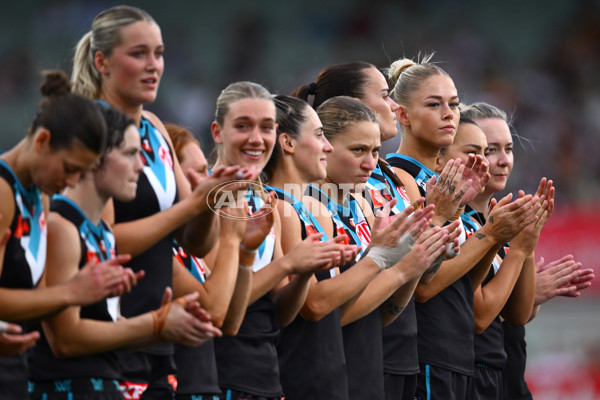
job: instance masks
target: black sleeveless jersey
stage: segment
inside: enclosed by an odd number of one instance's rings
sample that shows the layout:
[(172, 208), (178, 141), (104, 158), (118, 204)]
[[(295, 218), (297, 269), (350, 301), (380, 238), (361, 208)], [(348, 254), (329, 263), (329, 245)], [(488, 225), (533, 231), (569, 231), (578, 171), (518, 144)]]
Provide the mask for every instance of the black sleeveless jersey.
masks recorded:
[[(153, 215), (170, 207), (177, 201), (177, 189), (173, 165), (172, 151), (162, 134), (146, 119), (142, 118), (139, 130), (142, 142), (142, 150), (141, 155), (144, 166), (143, 171), (139, 178), (135, 200), (128, 202), (114, 201), (115, 223), (120, 223), (133, 221)], [(173, 233), (168, 233), (159, 241), (142, 253), (133, 258), (127, 265), (135, 272), (145, 269), (146, 275), (132, 290), (129, 294), (122, 295), (121, 309), (124, 316), (129, 317), (140, 315), (160, 307), (165, 287), (172, 286), (172, 247)], [(173, 350), (172, 343), (163, 343), (149, 348), (142, 351), (154, 354), (172, 354)]]
[[(6, 245), (0, 282), (0, 287), (14, 289), (32, 289), (36, 287), (44, 272), (46, 257), (47, 234), (45, 214), (43, 207), (41, 192), (33, 185), (29, 188), (25, 188), (7, 163), (0, 159), (0, 178), (8, 182), (14, 194), (15, 213), (10, 224), (11, 235)], [(27, 398), (27, 361), (26, 352), (12, 357), (6, 357), (0, 356), (0, 387), (10, 391), (6, 393), (0, 389), (2, 395), (17, 399)], [(11, 201), (6, 198), (1, 201)]]
[[(503, 369), (506, 361), (506, 353), (504, 349), (504, 336), (500, 316), (496, 316), (488, 328), (480, 334), (476, 334), (474, 338), (475, 352), (475, 362), (487, 366), (499, 369)], [(499, 269), (508, 249), (508, 244), (499, 249), (498, 255), (494, 260), (490, 269), (482, 284), (484, 287), (493, 278)], [(475, 224), (477, 229), (480, 229), (482, 225), (486, 222), (484, 215), (474, 210), (467, 204), (463, 216), (471, 217), (471, 222)]]
[(11, 236), (6, 246), (0, 283), (0, 287), (16, 289), (31, 289), (36, 287), (44, 271), (46, 255), (47, 232), (45, 214), (43, 207), (41, 193), (37, 187), (24, 188), (10, 167), (4, 161), (0, 160), (0, 177), (8, 182), (14, 193), (15, 213), (10, 225)]
[[(339, 309), (336, 309), (316, 322), (309, 321), (298, 315), (290, 325), (282, 329), (277, 348), (278, 352), (282, 387), (287, 400), (299, 399), (348, 400), (348, 392), (345, 360)], [(301, 222), (303, 241), (309, 234), (321, 232), (325, 234), (320, 239), (325, 242), (329, 239), (320, 224), (298, 198), (278, 188), (269, 187), (268, 190), (274, 190), (278, 199), (288, 202), (293, 206)], [(316, 273), (316, 277), (319, 281), (335, 276), (334, 271)]]
[(404, 187), (396, 185), (395, 181), (400, 181), (388, 164), (384, 160), (380, 159), (369, 177), (363, 194), (364, 198), (368, 201), (375, 215), (377, 211), (381, 209), (395, 197), (398, 203), (391, 209), (390, 215), (396, 215), (411, 204), (410, 199)]
[[(220, 393), (214, 349), (214, 342), (212, 339), (203, 343), (201, 346), (191, 347), (179, 344), (174, 344), (175, 351), (174, 357), (177, 368), (177, 395), (188, 394), (215, 394)], [(187, 254), (183, 248), (175, 241), (173, 241), (173, 254), (182, 265), (197, 279), (203, 283), (206, 281), (205, 271), (201, 260), (191, 254)]]
[[(354, 322), (342, 327), (342, 334), (347, 368), (348, 392), (350, 399), (378, 399), (384, 397), (383, 380), (383, 356), (381, 311), (377, 308), (369, 314)], [(350, 268), (359, 260), (371, 239), (370, 227), (360, 206), (352, 196), (344, 199), (344, 204), (340, 204), (334, 201), (323, 192), (313, 186), (309, 186), (309, 194), (317, 198), (326, 205), (332, 216), (337, 229), (349, 236), (350, 243), (360, 247), (361, 251), (356, 260), (340, 268), (342, 273)]]
[[(248, 306), (244, 319), (237, 335), (232, 337), (215, 338), (215, 347), (219, 384), (222, 389), (232, 389), (255, 395), (269, 397), (282, 396), (282, 390), (280, 382), (276, 345), (279, 334), (279, 328), (275, 321), (276, 306), (268, 293)], [(276, 239), (273, 229), (258, 249), (256, 255), (252, 271), (256, 272), (272, 262)], [(259, 210), (263, 203), (262, 198), (250, 189), (247, 198), (250, 215)]]
[[(416, 303), (418, 355), (420, 363), (429, 364), (451, 370), (466, 375), (473, 375), (474, 361), (474, 329), (473, 290), (470, 277), (468, 273), (425, 303)], [(387, 161), (393, 166), (405, 170), (414, 178), (423, 197), (426, 193), (426, 184), (432, 176), (437, 174), (413, 158), (399, 154), (393, 153), (387, 155)]]
[[(384, 372), (389, 374), (408, 375), (417, 374), (419, 370), (417, 347), (417, 326), (414, 297), (411, 297), (404, 310), (394, 321), (383, 329)], [(404, 187), (397, 187), (390, 175), (393, 171), (386, 172), (380, 165), (386, 162), (380, 159), (376, 167), (372, 172), (368, 180), (365, 192), (365, 196), (370, 202), (374, 213), (394, 198), (398, 199), (396, 205), (392, 210), (391, 215), (397, 214), (410, 205), (410, 199)]]
[[(117, 379), (121, 376), (115, 352), (109, 351), (90, 355), (65, 358), (58, 358), (53, 354), (45, 335), (42, 330), (41, 338), (33, 350), (30, 367), (30, 381), (44, 381), (61, 379), (86, 377), (110, 379)], [(85, 216), (77, 204), (70, 199), (60, 195), (54, 195), (51, 204), (51, 211), (56, 212), (69, 221), (78, 229), (80, 240), (79, 246), (81, 253), (79, 268), (94, 260), (100, 262), (113, 258), (116, 254), (115, 239), (109, 228), (102, 220), (97, 226)], [(102, 321), (116, 321), (119, 316), (119, 297), (112, 297), (88, 306), (81, 307), (80, 314), (81, 319), (90, 319)]]

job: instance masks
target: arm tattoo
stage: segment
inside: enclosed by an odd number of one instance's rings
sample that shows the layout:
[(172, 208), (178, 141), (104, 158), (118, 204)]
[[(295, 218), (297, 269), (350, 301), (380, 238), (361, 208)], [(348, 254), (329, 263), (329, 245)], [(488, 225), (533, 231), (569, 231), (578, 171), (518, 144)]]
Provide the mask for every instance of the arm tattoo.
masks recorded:
[(481, 233), (475, 233), (475, 237), (480, 240), (486, 237), (486, 235)]
[(489, 216), (488, 220), (489, 220), (490, 223), (493, 223), (494, 221), (494, 217), (493, 216)]
[(385, 309), (385, 311), (389, 314), (393, 316), (396, 316), (402, 313), (405, 308), (406, 307), (400, 306), (398, 306), (393, 303), (392, 300), (387, 300), (384, 305)]
[(441, 266), (442, 262), (438, 259), (436, 259), (425, 272), (425, 274), (434, 274), (438, 271)]

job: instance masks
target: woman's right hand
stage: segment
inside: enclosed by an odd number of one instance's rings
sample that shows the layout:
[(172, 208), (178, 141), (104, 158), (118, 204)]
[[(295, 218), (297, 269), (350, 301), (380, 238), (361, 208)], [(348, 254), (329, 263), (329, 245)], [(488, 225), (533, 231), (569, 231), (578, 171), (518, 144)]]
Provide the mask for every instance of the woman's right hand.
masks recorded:
[(171, 288), (166, 288), (163, 297), (163, 304), (158, 311), (160, 314), (162, 307), (170, 307), (164, 324), (159, 333), (160, 340), (179, 343), (188, 346), (199, 346), (209, 339), (222, 336), (221, 331), (213, 325), (207, 312), (201, 308), (198, 302), (198, 293), (194, 292), (175, 300), (171, 302), (172, 292)]
[[(220, 166), (214, 169), (211, 174), (205, 177), (190, 169), (186, 173), (192, 189), (192, 195), (186, 200), (193, 202), (196, 214), (215, 208), (223, 198), (224, 192), (215, 189), (219, 187), (232, 193), (236, 200), (239, 192), (247, 190), (251, 181), (255, 180), (260, 172), (255, 168), (242, 168), (239, 166), (232, 166), (228, 167)], [(230, 196), (224, 199), (229, 200)]]
[(455, 215), (462, 201), (463, 196), (468, 192), (473, 184), (473, 179), (466, 176), (465, 171), (465, 166), (459, 158), (453, 160), (449, 160), (438, 177), (432, 177), (427, 183), (426, 204), (433, 204), (436, 206), (433, 220), (435, 225), (441, 226)]
[(395, 247), (398, 241), (402, 235), (408, 232), (422, 232), (421, 227), (426, 224), (434, 213), (434, 205), (430, 205), (415, 211), (412, 205), (404, 209), (401, 213), (391, 216), (389, 215), (389, 211), (396, 203), (396, 199), (392, 199), (382, 210), (380, 210), (375, 218), (371, 234), (370, 247), (375, 246)]
[(69, 295), (69, 305), (87, 305), (95, 303), (105, 298), (116, 296), (123, 294), (127, 288), (130, 288), (132, 284), (143, 276), (143, 270), (134, 275), (131, 270), (122, 266), (132, 258), (128, 254), (123, 255), (118, 255), (112, 259), (101, 262), (93, 261), (88, 262), (74, 277), (64, 284)]
[(40, 332), (34, 331), (23, 334), (21, 326), (11, 323), (0, 321), (0, 355), (6, 357), (14, 356), (32, 348), (40, 337)]
[[(284, 255), (288, 260), (289, 270), (289, 274), (297, 274), (312, 273), (319, 270), (331, 268), (333, 263), (341, 257), (341, 244), (347, 239), (347, 235), (339, 235), (327, 241), (320, 240), (324, 233), (316, 233), (310, 235)], [(344, 247), (345, 257), (353, 251), (348, 247)]]
[(524, 195), (521, 191), (518, 198), (511, 202), (512, 194), (509, 194), (496, 203), (495, 198), (490, 202), (490, 209), (486, 222), (482, 228), (488, 234), (498, 243), (504, 243), (508, 242), (512, 239), (523, 229), (530, 224), (536, 221), (536, 215), (540, 208), (539, 200), (538, 196)]

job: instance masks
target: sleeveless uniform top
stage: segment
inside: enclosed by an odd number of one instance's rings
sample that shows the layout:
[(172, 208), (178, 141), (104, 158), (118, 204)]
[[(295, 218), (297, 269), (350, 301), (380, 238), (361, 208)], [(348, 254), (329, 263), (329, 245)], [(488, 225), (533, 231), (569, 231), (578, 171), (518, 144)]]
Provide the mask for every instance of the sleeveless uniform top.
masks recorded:
[[(178, 200), (177, 188), (173, 166), (173, 160), (172, 151), (160, 131), (156, 128), (147, 119), (142, 118), (139, 128), (142, 145), (141, 157), (144, 165), (143, 172), (139, 178), (135, 200), (128, 202), (120, 202), (114, 198), (115, 223), (120, 223), (133, 221), (153, 215), (170, 207)], [(172, 246), (173, 234), (169, 233), (159, 241), (142, 253), (133, 258), (127, 265), (135, 272), (145, 269), (146, 275), (129, 293), (122, 296), (121, 305), (122, 314), (126, 317), (136, 316), (160, 307), (163, 293), (166, 286), (172, 287)], [(172, 354), (173, 348), (171, 343), (162, 343), (143, 350), (148, 353), (160, 355)]]
[(46, 256), (47, 232), (45, 214), (43, 207), (41, 193), (38, 188), (33, 185), (29, 189), (24, 188), (8, 164), (0, 159), (0, 177), (9, 183), (14, 192), (15, 214), (10, 224), (11, 236), (6, 246), (2, 272), (0, 278), (0, 287), (16, 289), (31, 289), (36, 287), (44, 271)]
[(404, 187), (399, 187), (390, 176), (393, 172), (384, 160), (379, 159), (366, 184), (366, 188), (363, 192), (363, 196), (370, 204), (374, 214), (394, 198), (397, 198), (397, 203), (391, 211), (389, 215), (394, 215), (399, 213), (405, 208), (411, 204), (410, 199)]
[[(0, 178), (8, 182), (14, 193), (15, 212), (10, 225), (11, 235), (6, 245), (0, 282), (0, 287), (14, 289), (32, 289), (36, 287), (44, 271), (46, 256), (47, 232), (45, 214), (43, 207), (41, 192), (33, 185), (29, 188), (25, 188), (7, 163), (0, 159)], [(0, 356), (0, 396), (17, 399), (27, 398), (27, 358), (25, 352), (12, 357)]]
[[(472, 376), (474, 367), (474, 329), (473, 290), (470, 277), (467, 273), (431, 299), (424, 303), (415, 303), (417, 319), (418, 353), (420, 363), (433, 365), (466, 375)], [(388, 154), (387, 159), (390, 165), (403, 169), (413, 176), (423, 197), (426, 193), (426, 183), (433, 176), (437, 174), (413, 158), (399, 154)], [(467, 238), (463, 233), (458, 240), (462, 243)], [(469, 229), (463, 220), (464, 230)]]
[[(43, 330), (40, 330), (41, 337), (34, 349), (30, 367), (30, 379), (35, 382), (71, 378), (91, 377), (95, 378), (116, 379), (120, 378), (120, 371), (116, 356), (116, 352), (110, 351), (89, 355), (65, 358), (57, 358), (52, 351)], [(54, 195), (51, 204), (51, 210), (59, 214), (74, 225), (79, 231), (81, 256), (79, 264), (80, 269), (93, 259), (101, 262), (116, 256), (115, 239), (109, 228), (102, 220), (98, 226), (86, 217), (77, 204), (70, 199), (61, 195)], [(112, 297), (88, 306), (81, 307), (80, 314), (81, 319), (89, 319), (116, 322), (119, 315), (119, 297)]]
[[(278, 345), (278, 349), (281, 383), (287, 400), (299, 399), (348, 400), (347, 378), (339, 307), (316, 322), (309, 321), (298, 315), (290, 325), (282, 329)], [(267, 188), (276, 192), (276, 197), (291, 204), (294, 208), (301, 222), (302, 241), (310, 234), (320, 232), (324, 233), (320, 241), (325, 241), (329, 239), (318, 221), (308, 210), (299, 199), (281, 189), (273, 187)], [(319, 281), (330, 278), (332, 272), (320, 272), (315, 275)]]
[[(270, 296), (270, 292), (266, 294), (248, 306), (244, 319), (237, 335), (232, 337), (215, 338), (215, 350), (220, 387), (239, 391), (260, 396), (273, 397), (282, 396), (276, 347), (276, 342), (279, 335), (279, 329), (275, 321), (276, 306)], [(252, 270), (256, 272), (272, 262), (276, 239), (273, 229), (257, 250)], [(247, 198), (250, 216), (255, 212), (259, 210), (263, 203), (262, 198), (252, 190), (249, 190)]]
[[(488, 328), (480, 334), (476, 334), (474, 338), (475, 352), (475, 360), (476, 364), (497, 369), (503, 369), (506, 362), (506, 353), (504, 349), (504, 336), (500, 316), (496, 316)], [(499, 251), (493, 262), (489, 272), (482, 282), (482, 286), (485, 286), (495, 275), (499, 269), (508, 249), (508, 245), (504, 245)], [(476, 211), (467, 205), (463, 216), (470, 217), (471, 221), (476, 227), (479, 230), (486, 220), (483, 214)]]
[[(380, 399), (384, 397), (383, 374), (382, 324), (381, 312), (378, 308), (355, 322), (342, 327), (343, 342), (347, 368), (348, 386), (349, 399)], [(356, 260), (340, 268), (342, 273), (350, 268), (359, 260), (371, 239), (370, 227), (360, 206), (352, 196), (345, 199), (343, 205), (335, 202), (324, 193), (315, 187), (309, 185), (309, 194), (316, 197), (326, 205), (336, 222), (336, 229), (340, 227), (350, 238), (350, 243), (359, 246), (361, 250)]]
[[(174, 345), (175, 352), (174, 357), (177, 368), (177, 394), (216, 394), (220, 393), (214, 349), (214, 342), (212, 339), (205, 342), (200, 346), (190, 347), (176, 343)], [(199, 282), (203, 283), (206, 281), (205, 270), (202, 261), (198, 258), (188, 253), (173, 239), (173, 254), (177, 259)]]
[[(417, 348), (417, 325), (414, 299), (414, 295), (407, 304), (403, 312), (390, 324), (383, 329), (384, 373), (403, 375), (417, 374), (419, 370)], [(404, 187), (398, 187), (389, 175), (393, 170), (386, 172), (382, 169), (381, 164), (386, 162), (380, 159), (376, 167), (367, 181), (367, 187), (365, 191), (366, 198), (370, 201), (374, 214), (393, 198), (397, 198), (397, 202), (390, 214), (395, 215), (411, 205), (410, 199)]]

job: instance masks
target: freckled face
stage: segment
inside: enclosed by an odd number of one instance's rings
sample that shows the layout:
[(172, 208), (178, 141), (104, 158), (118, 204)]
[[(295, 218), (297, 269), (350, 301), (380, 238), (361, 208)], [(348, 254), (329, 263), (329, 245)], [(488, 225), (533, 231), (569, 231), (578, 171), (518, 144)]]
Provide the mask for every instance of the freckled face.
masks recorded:
[(511, 173), (514, 163), (513, 142), (509, 127), (504, 120), (496, 118), (488, 118), (476, 121), (484, 132), (486, 136), (488, 144), (488, 151), (487, 158), (489, 165), (490, 180), (488, 182), (485, 189), (490, 192), (495, 192), (503, 190)]
[(333, 152), (327, 155), (327, 176), (326, 181), (339, 185), (342, 184), (350, 184), (355, 186), (355, 190), (359, 191), (363, 190), (370, 175), (376, 165), (379, 154), (380, 144), (380, 137), (379, 124), (367, 121), (361, 121), (348, 126), (345, 131), (331, 139), (331, 144), (333, 147)]

